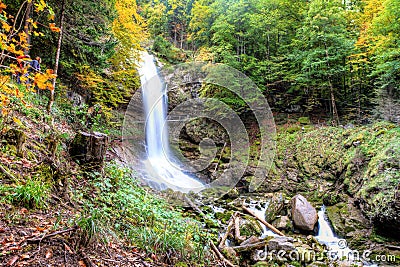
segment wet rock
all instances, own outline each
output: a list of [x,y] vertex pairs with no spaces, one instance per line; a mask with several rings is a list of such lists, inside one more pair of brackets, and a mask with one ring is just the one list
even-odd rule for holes
[[293,226],[291,221],[289,217],[287,216],[282,216],[278,218],[273,222],[273,226],[274,226],[279,230],[287,230],[285,231],[291,230]]
[[277,236],[268,241],[267,246],[269,251],[273,251],[271,250],[277,251],[281,250],[286,251],[290,251],[288,252],[295,250],[295,247],[293,243],[294,239],[290,237],[278,236]]
[[223,127],[214,121],[204,118],[193,120],[185,124],[184,130],[189,140],[195,143],[200,143],[203,139],[208,138],[212,139],[216,144],[220,145],[224,145],[227,141],[227,136],[226,132]]
[[296,195],[296,196],[292,198],[291,202],[292,212],[292,219],[296,228],[307,231],[311,231],[315,228],[314,227],[318,220],[318,217],[316,209],[301,195]]
[[346,203],[339,203],[335,205],[326,208],[327,214],[330,221],[335,232],[339,235],[345,237],[350,233],[359,230],[363,229],[370,228],[369,222],[363,215],[360,210],[355,207],[351,202],[351,200]]
[[251,237],[242,242],[240,245],[244,245],[257,243],[260,242],[260,238],[259,238],[255,236],[251,236]]
[[262,228],[256,219],[253,218],[248,216],[245,216],[244,218],[240,220],[240,235],[249,237],[250,236],[261,236],[263,232],[263,230]]

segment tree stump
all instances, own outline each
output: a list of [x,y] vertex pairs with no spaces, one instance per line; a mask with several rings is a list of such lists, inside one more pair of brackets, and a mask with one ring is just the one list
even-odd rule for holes
[[105,134],[96,132],[90,133],[83,132],[79,132],[75,137],[69,147],[69,152],[72,158],[79,164],[90,167],[96,169],[101,169],[103,166],[106,153],[109,143],[108,136]]
[[6,140],[6,142],[10,144],[15,145],[16,151],[17,156],[22,157],[23,157],[23,148],[26,141],[26,135],[22,130],[14,129],[9,129],[4,135],[3,133],[2,139]]

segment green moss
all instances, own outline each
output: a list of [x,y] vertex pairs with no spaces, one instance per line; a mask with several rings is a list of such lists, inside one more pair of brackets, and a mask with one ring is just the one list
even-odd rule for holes
[[286,129],[286,132],[290,134],[293,133],[297,132],[301,130],[301,127],[298,125],[293,125],[295,126],[291,126]]
[[251,217],[247,216],[246,215],[245,220],[240,226],[240,232],[241,236],[251,237],[252,236],[260,236],[262,233],[262,229],[258,221]]
[[310,124],[311,122],[309,117],[300,117],[298,120],[299,123],[302,124]]

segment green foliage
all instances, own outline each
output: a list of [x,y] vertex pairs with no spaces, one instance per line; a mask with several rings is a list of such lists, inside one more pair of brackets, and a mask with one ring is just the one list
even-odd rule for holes
[[114,231],[118,235],[125,237],[133,244],[153,253],[172,253],[172,261],[192,261],[201,262],[204,257],[203,247],[209,240],[208,234],[201,229],[200,224],[192,219],[183,217],[177,207],[173,211],[165,201],[151,195],[131,176],[131,171],[120,167],[115,164],[107,164],[104,176],[97,174],[92,175],[93,185],[96,191],[96,196],[85,200],[86,210],[77,221],[78,225],[82,225],[84,233],[81,238],[87,243],[94,238],[111,236],[110,231]]
[[163,38],[164,37],[158,36],[154,39],[153,47],[152,45],[152,50],[156,52],[158,55],[158,56],[166,58],[170,58],[172,53],[172,44],[168,41]]
[[24,182],[20,181],[15,185],[0,185],[0,194],[1,198],[0,203],[8,202],[23,206],[27,208],[35,208],[42,209],[47,207],[47,200],[49,196],[51,186],[46,182],[39,178],[29,178]]
[[156,55],[170,63],[175,64],[183,62],[186,58],[186,54],[181,50],[175,47],[168,41],[162,37],[161,36],[157,36],[154,40],[154,42],[152,48]]

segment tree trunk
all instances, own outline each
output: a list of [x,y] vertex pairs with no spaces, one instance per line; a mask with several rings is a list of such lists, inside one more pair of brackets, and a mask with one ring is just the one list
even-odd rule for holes
[[30,30],[31,30],[30,23],[27,21],[29,20],[31,16],[32,6],[33,1],[28,1],[27,6],[27,7],[25,15],[25,23],[24,30],[27,37],[27,41],[28,47],[25,48],[25,54],[28,54],[29,50],[29,47],[31,43],[31,39]]
[[331,97],[332,110],[333,118],[335,126],[338,126],[340,124],[339,119],[339,118],[336,105],[335,97],[332,84],[329,78],[330,91]]
[[[334,122],[335,127],[336,126],[340,124],[339,119],[338,113],[337,111],[335,98],[333,84],[332,86],[331,76],[332,75],[328,74],[328,82],[330,90],[330,94],[332,110],[332,114]],[[329,56],[327,46],[325,41],[324,46],[325,47],[326,63],[329,71],[330,67],[329,60]]]
[[[62,39],[63,35],[64,27],[64,21],[65,11],[66,1],[68,0],[63,0],[61,10],[60,25],[60,29],[58,41],[56,56],[54,70],[54,74],[57,75],[58,71],[59,61],[61,50]],[[53,87],[50,94],[50,98],[47,106],[47,110],[50,114],[52,106],[54,102],[55,87],[56,83],[56,78],[54,78],[53,83]]]

